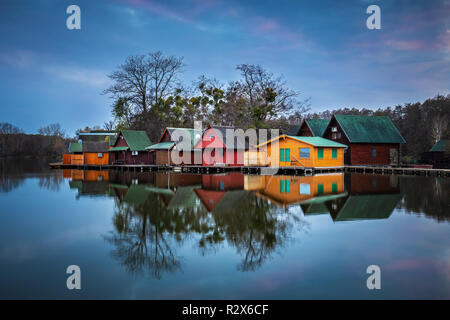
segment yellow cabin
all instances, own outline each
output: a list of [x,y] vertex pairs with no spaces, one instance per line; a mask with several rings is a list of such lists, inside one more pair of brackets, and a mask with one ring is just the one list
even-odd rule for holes
[[296,136],[280,135],[280,136],[258,145],[258,152],[264,154],[257,158],[265,160],[260,162],[260,166],[285,167],[329,168],[339,168],[344,166],[344,150],[347,146],[330,140],[319,137],[302,137]]

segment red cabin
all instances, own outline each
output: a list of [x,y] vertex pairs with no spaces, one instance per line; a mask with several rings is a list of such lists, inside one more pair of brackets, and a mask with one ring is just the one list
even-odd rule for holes
[[244,166],[245,151],[249,149],[249,144],[246,138],[243,144],[237,143],[237,139],[234,136],[234,141],[227,141],[227,133],[230,134],[234,133],[235,127],[217,126],[212,126],[210,125],[203,133],[200,141],[196,144],[194,149],[202,149],[202,166]]
[[111,149],[109,149],[110,156],[109,159],[111,164],[154,164],[153,154],[148,152],[146,148],[150,146],[151,142],[147,135],[145,131],[125,130],[121,131],[115,143]]
[[389,117],[385,116],[336,115],[335,115],[334,115],[324,132],[322,137],[344,144],[348,146],[344,153],[344,163],[350,165],[393,165],[395,166],[400,164],[400,144],[406,143],[404,139]]

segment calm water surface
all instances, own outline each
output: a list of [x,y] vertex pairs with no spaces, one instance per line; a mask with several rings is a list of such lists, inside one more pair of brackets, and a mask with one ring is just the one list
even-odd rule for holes
[[[336,174],[309,176],[246,176],[236,173],[225,175],[199,175],[68,170],[47,170],[45,161],[27,160],[0,160],[0,299],[28,298],[174,299],[293,299],[314,298],[337,299],[423,298],[427,299],[450,298],[450,179],[442,178],[349,174]],[[66,285],[66,267],[73,264],[80,266],[82,290],[67,290]],[[381,267],[381,290],[368,290],[366,286],[366,267],[373,264]]]

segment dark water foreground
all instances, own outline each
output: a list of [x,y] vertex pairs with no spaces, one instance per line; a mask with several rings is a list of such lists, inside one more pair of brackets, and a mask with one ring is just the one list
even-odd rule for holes
[[[225,175],[197,175],[153,173],[140,174],[75,170],[51,171],[46,168],[45,161],[27,160],[0,160],[0,298],[48,298],[199,299],[274,299],[331,298],[343,299],[418,298],[433,299],[450,297],[450,178],[391,176],[387,175],[333,174],[305,177],[275,176],[246,176],[236,173]],[[66,286],[66,267],[77,264],[81,269],[81,290],[68,290]],[[381,290],[368,290],[366,267],[377,264],[381,269]]]

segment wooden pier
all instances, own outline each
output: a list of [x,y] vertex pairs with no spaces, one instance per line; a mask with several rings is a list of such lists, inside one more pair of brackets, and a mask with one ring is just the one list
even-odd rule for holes
[[206,167],[208,166],[169,166],[147,165],[67,165],[60,163],[49,163],[49,167],[53,169],[69,169],[92,170],[108,170],[125,171],[142,172],[169,171],[185,173],[214,174],[232,172],[240,172],[246,174],[266,174],[289,175],[307,175],[328,173],[341,172],[354,172],[372,174],[385,174],[408,175],[443,176],[450,177],[450,169],[413,168],[409,167],[370,166],[348,166],[332,168],[317,168],[295,167],[280,167],[275,173],[271,173],[270,167],[238,167],[216,166]]

